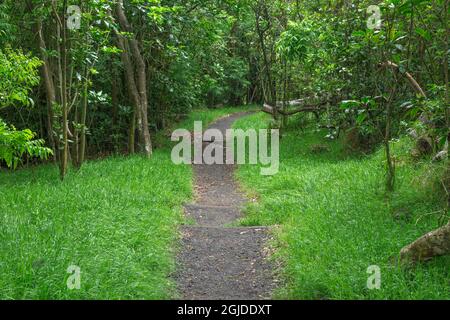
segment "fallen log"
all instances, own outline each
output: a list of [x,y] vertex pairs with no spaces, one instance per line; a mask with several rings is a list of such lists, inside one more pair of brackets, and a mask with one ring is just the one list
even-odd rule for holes
[[266,103],[263,106],[263,107],[262,111],[272,115],[276,114],[274,113],[276,112],[284,116],[291,116],[300,113],[305,112],[309,112],[316,113],[322,111],[324,106],[330,103],[330,101],[325,101],[317,104],[307,105],[306,105],[300,108],[292,110],[283,110],[279,108],[275,108]]
[[418,239],[412,243],[406,246],[401,250],[400,255],[400,260],[402,264],[413,264],[419,262],[424,262],[436,257],[450,254],[450,221],[448,224],[438,229],[428,233]]
[[302,105],[305,101],[305,99],[295,99],[297,100],[288,101],[287,100],[285,104],[283,101],[277,101],[277,107],[283,107],[284,105],[294,107],[294,106],[298,106]]
[[262,110],[262,111],[271,115],[274,115],[274,108],[271,106],[267,104],[264,104]]

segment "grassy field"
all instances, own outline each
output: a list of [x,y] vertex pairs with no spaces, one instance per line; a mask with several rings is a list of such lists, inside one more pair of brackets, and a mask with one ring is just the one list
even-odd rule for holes
[[[49,165],[25,169],[14,172],[0,171],[0,299],[164,299],[176,296],[175,287],[169,277],[174,268],[179,224],[184,222],[181,205],[190,199],[192,192],[192,173],[189,166],[174,166],[170,159],[170,142],[167,135],[159,135],[154,139],[160,139],[162,146],[149,161],[139,156],[127,157],[118,156],[85,164],[79,172],[71,171],[64,182],[60,182],[57,167]],[[216,118],[241,110],[236,108],[227,108],[213,111],[198,110],[190,114],[188,118],[174,127],[192,129],[194,120],[202,120],[205,126]],[[66,282],[70,274],[66,271],[71,264],[81,268],[81,290],[68,290]]]
[[[341,143],[324,140],[326,133],[310,129],[304,132],[292,121],[281,142],[281,158],[280,173],[272,177],[261,176],[257,166],[241,166],[237,175],[246,192],[260,200],[249,206],[242,225],[280,225],[275,230],[277,251],[275,258],[283,267],[281,274],[286,285],[277,292],[277,298],[302,299],[450,299],[450,257],[441,258],[409,270],[402,270],[395,262],[395,258],[401,248],[426,232],[438,227],[442,206],[437,192],[428,185],[429,165],[411,163],[407,155],[408,145],[403,141],[393,145],[397,159],[397,190],[388,202],[384,192],[384,157],[381,151],[373,155],[361,158],[346,156]],[[236,128],[267,128],[268,117],[262,113],[243,119],[236,123]],[[381,268],[381,290],[367,290],[367,268],[374,264]]]

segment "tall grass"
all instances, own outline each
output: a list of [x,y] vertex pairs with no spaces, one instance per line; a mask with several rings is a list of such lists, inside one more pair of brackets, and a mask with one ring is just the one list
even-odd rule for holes
[[[284,133],[281,143],[281,158],[280,173],[272,177],[261,176],[258,166],[241,166],[237,175],[244,188],[254,196],[258,197],[259,201],[248,206],[246,218],[242,221],[242,225],[281,225],[276,229],[277,251],[275,258],[284,266],[281,271],[285,284],[277,293],[277,297],[293,299],[450,299],[450,257],[442,257],[408,270],[398,267],[395,260],[401,248],[426,232],[438,227],[443,213],[439,194],[423,182],[430,168],[430,164],[415,164],[408,161],[405,142],[394,143],[394,152],[397,159],[397,191],[388,198],[384,191],[385,165],[382,151],[370,156],[357,158],[346,156],[340,141],[334,142],[325,139],[326,132],[310,129],[302,130],[292,125]],[[261,113],[236,122],[235,128],[266,128],[269,118]],[[368,290],[367,285],[367,268],[373,264],[381,267],[381,290]],[[316,145],[326,146],[323,152],[314,152]]]

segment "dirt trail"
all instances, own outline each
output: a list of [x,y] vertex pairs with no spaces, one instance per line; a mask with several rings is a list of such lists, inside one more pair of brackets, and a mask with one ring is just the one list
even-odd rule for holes
[[[194,300],[226,300],[235,299],[244,300],[270,299],[274,286],[272,266],[267,261],[264,249],[269,238],[268,228],[262,228],[226,227],[241,217],[241,209],[246,200],[239,192],[233,177],[235,166],[231,165],[194,165],[197,200],[195,204],[186,205],[185,209],[187,216],[195,220],[197,225],[183,227],[182,249],[178,257],[178,270],[176,277],[179,291],[183,299]],[[225,131],[238,119],[249,113],[239,113],[217,121],[210,128],[219,129],[225,136]]]

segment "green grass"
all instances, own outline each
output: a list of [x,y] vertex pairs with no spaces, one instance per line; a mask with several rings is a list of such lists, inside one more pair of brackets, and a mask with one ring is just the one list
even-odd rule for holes
[[[150,161],[138,156],[126,158],[119,157],[87,163],[79,172],[71,172],[63,183],[59,181],[57,168],[51,165],[18,171],[14,173],[0,172],[0,244],[0,299],[162,299],[172,297],[174,285],[167,277],[174,268],[175,242],[177,238],[176,228],[182,220],[181,203],[191,197],[191,171],[188,167],[172,165],[169,154],[157,152]],[[81,289],[70,291],[66,285],[69,264],[81,267]]]
[[[404,153],[408,144],[402,141],[393,145],[399,163],[397,170],[397,190],[388,202],[384,190],[384,161],[382,150],[372,156],[355,158],[345,156],[341,142],[331,142],[323,138],[327,133],[309,129],[304,132],[292,125],[286,131],[281,141],[281,162],[279,174],[272,177],[261,177],[258,166],[241,166],[237,173],[238,178],[246,191],[259,198],[258,202],[248,206],[246,218],[242,221],[242,225],[281,225],[276,230],[276,251],[275,258],[284,267],[280,271],[285,284],[276,294],[277,298],[300,299],[450,299],[450,257],[442,257],[409,270],[400,269],[394,261],[401,248],[426,232],[438,227],[439,214],[434,213],[442,209],[442,203],[437,193],[425,183],[430,166],[425,164],[413,164]],[[234,126],[238,128],[267,128],[268,117],[262,113],[239,120]],[[367,267],[377,264],[381,269],[381,290],[367,290]],[[311,148],[318,144],[328,146],[329,151],[318,154],[311,153]]]

